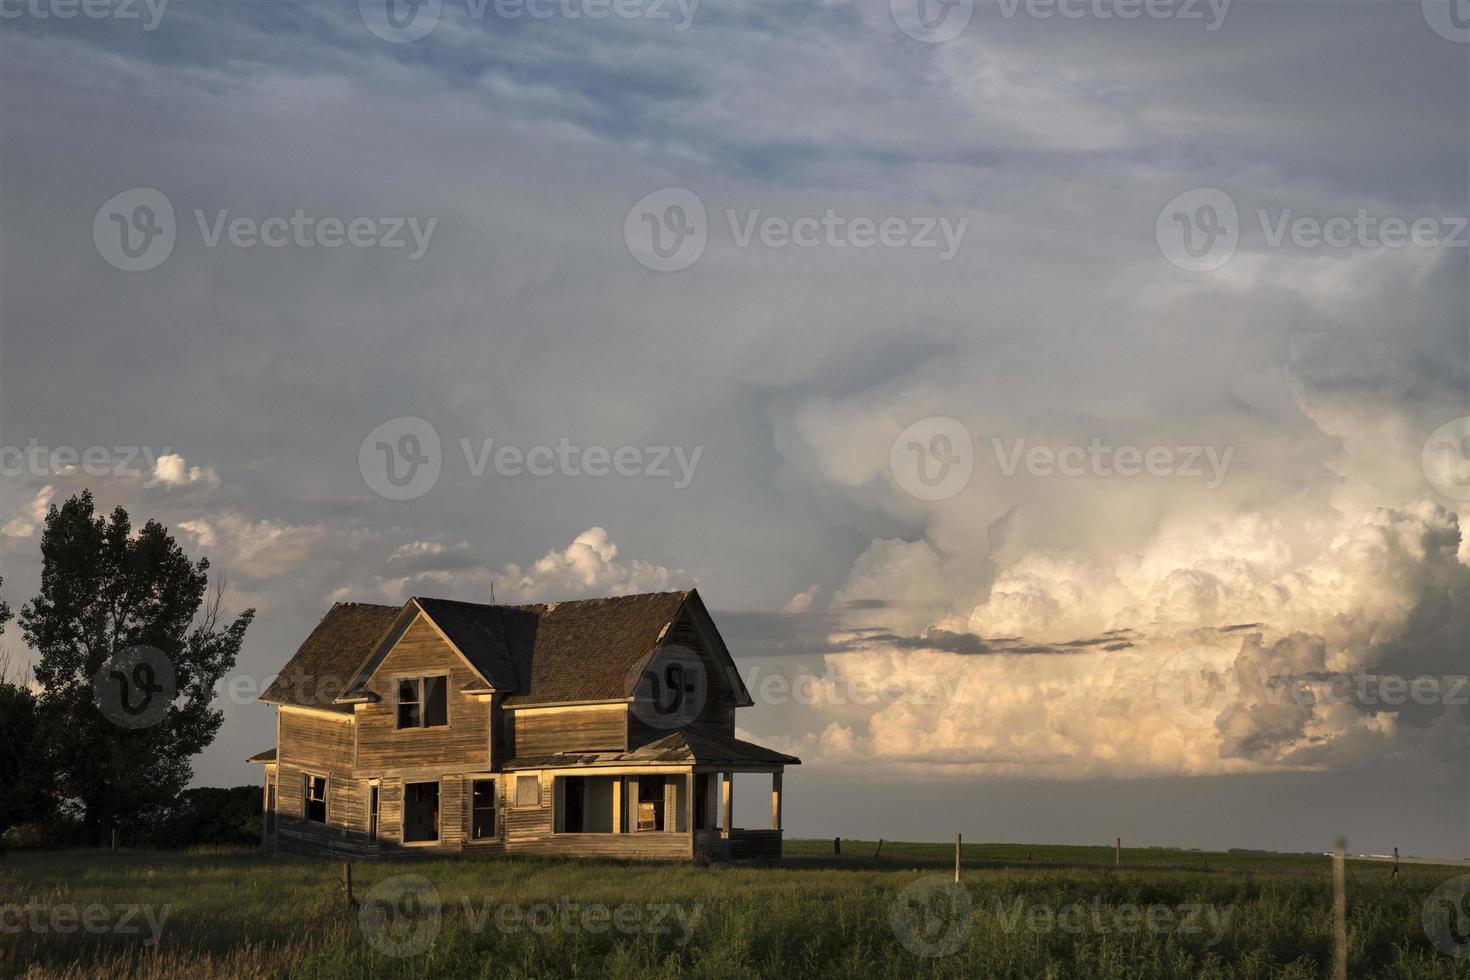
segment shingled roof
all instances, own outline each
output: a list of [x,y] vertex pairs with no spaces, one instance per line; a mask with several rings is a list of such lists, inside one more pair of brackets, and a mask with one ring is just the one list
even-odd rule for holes
[[353,713],[353,706],[334,703],[344,692],[357,668],[372,650],[400,613],[400,607],[359,603],[337,603],[329,610],[260,699],[270,703],[334,711],[349,714]]
[[585,600],[513,608],[534,614],[536,620],[529,663],[529,683],[504,702],[509,706],[554,702],[610,700],[631,696],[636,670],[653,651],[664,631],[674,621],[691,594],[688,590]]
[[352,705],[335,702],[353,687],[359,686],[376,666],[372,655],[382,655],[418,610],[430,618],[495,690],[507,693],[506,706],[587,701],[609,701],[629,697],[641,666],[694,593],[677,591],[529,605],[492,605],[416,597],[403,607],[344,603],[334,605],[263,696],[262,701],[351,713]]

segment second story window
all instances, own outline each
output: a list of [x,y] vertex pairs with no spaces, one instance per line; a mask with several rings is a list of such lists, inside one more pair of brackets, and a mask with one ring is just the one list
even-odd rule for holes
[[440,727],[447,725],[447,676],[405,678],[397,680],[397,729]]
[[304,814],[307,821],[325,824],[327,820],[327,781],[326,777],[304,774]]

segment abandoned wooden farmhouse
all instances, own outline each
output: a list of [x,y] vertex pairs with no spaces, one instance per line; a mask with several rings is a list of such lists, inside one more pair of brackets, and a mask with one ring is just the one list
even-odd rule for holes
[[[265,848],[271,853],[369,858],[408,852],[515,851],[691,860],[779,859],[781,852],[782,772],[800,760],[735,737],[735,709],[754,704],[698,592],[686,591],[518,606],[413,598],[401,607],[353,603],[333,605],[260,700],[277,706],[276,747],[251,758],[264,768]],[[771,826],[758,829],[732,828],[734,774],[771,774]]]

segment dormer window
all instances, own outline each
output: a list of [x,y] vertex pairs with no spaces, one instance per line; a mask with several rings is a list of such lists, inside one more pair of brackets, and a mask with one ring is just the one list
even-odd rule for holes
[[397,681],[397,729],[409,729],[442,727],[447,725],[447,677],[441,676],[414,678],[402,678]]

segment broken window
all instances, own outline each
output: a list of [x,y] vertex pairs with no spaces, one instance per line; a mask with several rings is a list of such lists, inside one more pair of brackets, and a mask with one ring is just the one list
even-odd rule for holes
[[404,839],[405,843],[438,841],[440,821],[440,787],[438,782],[424,783],[410,783],[405,785],[404,818]]
[[491,839],[496,836],[496,793],[495,780],[475,780],[472,785],[471,840],[482,840]]
[[308,821],[325,824],[327,820],[326,812],[326,793],[327,781],[326,777],[307,774],[304,778],[305,786],[304,798],[305,802],[305,817]]
[[522,775],[517,777],[515,802],[517,806],[538,806],[540,802],[540,785],[539,776],[533,775]]
[[435,676],[433,677],[400,679],[397,683],[397,728],[404,729],[447,726],[448,722],[447,713],[447,676]]

